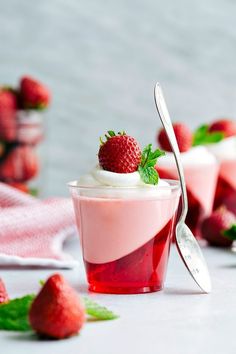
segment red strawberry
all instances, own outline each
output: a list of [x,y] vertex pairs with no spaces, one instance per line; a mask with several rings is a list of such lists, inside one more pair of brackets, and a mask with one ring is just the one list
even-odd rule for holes
[[[187,126],[185,124],[181,123],[175,123],[174,125],[173,123],[174,132],[176,137],[180,152],[185,152],[189,150],[191,148],[193,140],[193,136],[191,132]],[[162,149],[172,152],[172,149],[168,139],[164,129],[162,128],[159,132],[157,138],[158,141]]]
[[222,119],[212,123],[209,128],[209,132],[220,132],[224,133],[224,137],[228,137],[236,135],[236,122],[232,120],[226,119]]
[[32,178],[37,175],[39,168],[39,164],[37,156],[35,153],[33,148],[29,146],[17,146],[8,152],[8,153],[0,165],[0,178],[6,181],[23,182],[28,180]]
[[135,172],[138,168],[141,161],[141,150],[139,145],[137,141],[133,137],[129,136],[124,133],[120,133],[119,132],[117,136],[113,131],[109,131],[107,136],[107,140],[105,143],[101,141],[101,145],[98,153],[99,163],[101,167],[105,170],[114,172],[119,173],[128,173]]
[[49,105],[51,97],[50,93],[48,89],[48,88],[38,81],[29,76],[26,76],[21,79],[20,86],[20,95],[23,107],[23,108],[30,109],[43,109],[47,107]]
[[16,138],[16,120],[17,102],[16,95],[11,91],[3,89],[0,89],[0,139],[10,142],[10,141],[14,141]]
[[8,294],[6,290],[5,285],[2,279],[0,277],[0,304],[3,303],[8,302],[9,300]]
[[75,290],[69,285],[62,275],[58,274],[53,274],[47,281],[33,302],[29,314],[29,318],[31,326],[38,334],[54,338],[61,339],[77,334],[82,327],[85,321],[85,310],[82,302]]
[[213,212],[210,217],[206,218],[203,222],[201,226],[201,229],[202,237],[207,240],[210,245],[220,247],[230,247],[232,243],[232,241],[226,238],[223,234],[226,230],[230,229],[235,223],[236,225],[236,218],[234,214],[228,210],[223,206]]

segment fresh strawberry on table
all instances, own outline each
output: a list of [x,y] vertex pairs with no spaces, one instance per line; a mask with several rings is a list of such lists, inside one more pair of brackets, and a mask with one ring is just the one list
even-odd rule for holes
[[40,82],[29,76],[25,76],[21,78],[20,87],[20,96],[22,107],[25,109],[45,109],[49,105],[51,98],[50,92],[47,87]]
[[[179,148],[180,152],[185,152],[187,151],[191,148],[193,140],[193,136],[191,132],[187,126],[185,124],[181,123],[174,123],[173,126],[174,131]],[[158,141],[162,149],[171,153],[172,149],[165,131],[163,128],[159,131],[157,138]]]
[[230,137],[236,135],[236,122],[232,120],[228,119],[221,119],[212,123],[209,127],[209,132],[218,132],[223,133],[225,138],[228,137]]
[[46,282],[32,304],[29,314],[29,318],[31,326],[38,334],[60,339],[68,337],[77,334],[82,327],[85,321],[85,308],[82,301],[76,292],[67,282],[61,274],[53,274]]
[[202,237],[207,240],[209,244],[213,246],[224,247],[231,247],[233,240],[236,240],[236,216],[225,207],[223,206],[216,210],[208,217],[202,222],[201,229]]
[[17,99],[15,94],[12,90],[1,88],[0,89],[0,140],[6,141],[9,142],[14,141],[16,138],[17,127],[16,125]]
[[36,176],[39,170],[39,165],[38,158],[33,148],[29,146],[20,145],[13,148],[8,152],[6,156],[2,161],[0,165],[0,178],[5,181],[10,182],[23,182],[28,180]]

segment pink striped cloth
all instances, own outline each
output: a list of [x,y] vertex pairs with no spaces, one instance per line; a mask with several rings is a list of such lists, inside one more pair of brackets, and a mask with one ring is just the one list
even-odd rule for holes
[[75,232],[75,221],[72,203],[71,199],[61,198],[52,198],[44,200],[40,200],[5,184],[0,182],[0,265],[39,266],[50,267],[73,268],[77,263],[70,255],[63,252],[63,241]]

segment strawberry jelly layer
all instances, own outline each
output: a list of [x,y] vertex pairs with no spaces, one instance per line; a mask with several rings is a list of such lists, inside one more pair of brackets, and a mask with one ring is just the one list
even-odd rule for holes
[[[213,202],[216,185],[218,176],[218,172],[219,168],[217,164],[201,165],[200,164],[191,166],[189,165],[184,167],[184,171],[187,188],[202,207],[206,213],[210,213],[212,209]],[[166,178],[166,173],[168,174],[169,178],[178,179],[178,175],[177,170],[175,166],[157,166],[157,170],[162,178]]]
[[88,262],[98,264],[110,262],[117,260],[131,253],[139,248],[157,235],[173,217],[177,208],[179,197],[178,192],[174,191],[168,198],[150,199],[121,199],[95,198],[78,196],[74,196],[74,205],[77,218],[77,222],[80,226],[84,259]]

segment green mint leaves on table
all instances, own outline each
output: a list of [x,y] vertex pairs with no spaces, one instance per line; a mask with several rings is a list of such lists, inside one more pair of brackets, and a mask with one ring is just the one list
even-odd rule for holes
[[156,162],[157,164],[157,159],[162,156],[165,155],[165,152],[158,149],[154,150],[156,151],[152,151],[152,144],[148,144],[144,149],[142,153],[141,160],[141,162],[138,168],[138,171],[142,180],[145,184],[150,184],[154,185],[158,184],[158,182],[159,178],[158,173],[155,168]]
[[[31,327],[28,318],[28,314],[32,303],[36,296],[34,294],[30,294],[22,297],[11,300],[7,303],[0,304],[0,330],[19,331],[30,331]],[[101,320],[111,320],[120,317],[114,313],[106,308],[98,304],[89,298],[85,297],[83,298],[85,305],[86,313],[90,316],[96,319]]]
[[32,330],[28,320],[28,313],[31,305],[36,295],[30,294],[32,295],[27,295],[21,298],[17,298],[9,301],[8,303],[4,303],[0,305],[0,329],[4,330],[21,331],[27,331]]
[[102,320],[110,320],[118,318],[119,316],[114,313],[106,308],[98,304],[89,298],[88,297],[84,297],[83,299],[85,304],[86,312],[89,315],[97,319]]
[[202,125],[194,132],[193,139],[193,146],[209,144],[211,144],[219,142],[224,139],[224,133],[220,132],[209,132],[209,126],[207,125]]
[[233,224],[229,229],[224,231],[223,234],[224,236],[233,241],[236,240],[236,224]]

